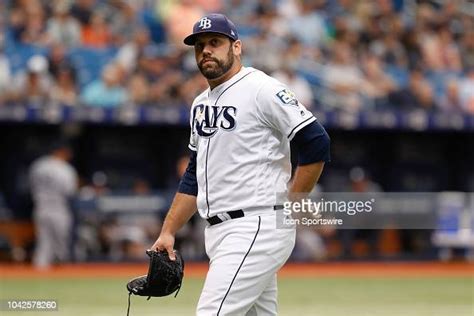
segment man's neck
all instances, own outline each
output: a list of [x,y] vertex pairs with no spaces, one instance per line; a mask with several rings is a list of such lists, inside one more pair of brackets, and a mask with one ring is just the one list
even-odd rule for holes
[[208,80],[208,84],[209,84],[211,90],[232,78],[235,75],[241,70],[242,66],[240,63],[234,63],[234,64],[229,71],[220,77],[212,80]]

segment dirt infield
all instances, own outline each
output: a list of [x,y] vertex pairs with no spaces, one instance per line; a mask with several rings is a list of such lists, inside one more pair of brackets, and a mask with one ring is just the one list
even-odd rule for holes
[[[440,263],[436,262],[424,263],[326,263],[304,264],[292,263],[285,265],[279,273],[279,277],[395,277],[474,277],[474,263]],[[110,278],[117,277],[131,277],[147,273],[147,264],[141,263],[139,264],[73,264],[58,266],[45,271],[38,271],[28,265],[22,265],[6,264],[0,265],[0,278],[66,278],[75,277],[79,278],[96,277]],[[188,263],[185,269],[186,277],[204,277],[209,266],[205,263]]]

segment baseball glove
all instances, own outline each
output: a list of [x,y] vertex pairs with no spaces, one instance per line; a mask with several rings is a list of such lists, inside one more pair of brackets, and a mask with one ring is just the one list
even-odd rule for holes
[[138,277],[131,280],[127,283],[127,289],[129,292],[129,303],[127,313],[129,316],[130,300],[131,294],[142,296],[155,297],[160,297],[169,295],[176,292],[175,297],[178,293],[181,286],[184,273],[184,262],[179,252],[175,251],[176,261],[170,261],[167,251],[160,251],[148,250],[146,252],[150,259],[148,274],[143,276]]

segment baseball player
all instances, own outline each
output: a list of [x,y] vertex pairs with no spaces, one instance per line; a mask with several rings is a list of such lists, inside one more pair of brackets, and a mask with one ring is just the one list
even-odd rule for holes
[[[191,160],[166,218],[160,236],[151,248],[166,251],[173,260],[174,235],[197,210],[208,223],[205,230],[205,248],[210,260],[210,266],[197,308],[197,315],[277,315],[277,285],[276,274],[291,254],[295,240],[295,229],[277,229],[276,224],[276,210],[280,209],[277,198],[282,193],[310,192],[323,170],[324,162],[329,161],[329,137],[317,120],[282,83],[254,68],[241,66],[242,45],[235,26],[227,17],[221,14],[209,14],[195,23],[192,34],[183,40],[186,45],[194,46],[195,56],[198,67],[210,86],[195,99],[192,105],[190,119],[191,132],[189,146],[192,151]],[[298,148],[298,165],[290,188],[288,188],[291,174],[290,153],[290,141]]]
[[29,177],[31,190],[34,203],[34,217],[37,239],[33,260],[35,267],[40,268],[47,268],[55,261],[63,262],[69,259],[70,251],[71,231],[73,219],[69,205],[69,200],[77,190],[77,175],[75,170],[68,162],[72,157],[72,152],[67,143],[58,141],[52,147],[51,153],[34,161],[30,169]]

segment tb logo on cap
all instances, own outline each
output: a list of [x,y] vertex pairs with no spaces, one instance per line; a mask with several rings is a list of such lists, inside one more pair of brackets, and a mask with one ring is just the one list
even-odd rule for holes
[[209,18],[205,17],[200,20],[199,28],[203,29],[207,29],[211,28],[211,20]]

